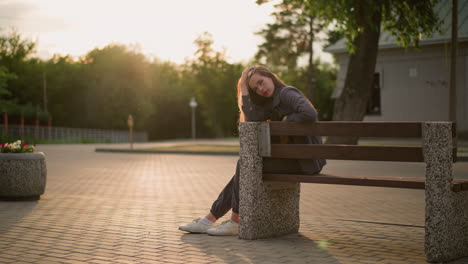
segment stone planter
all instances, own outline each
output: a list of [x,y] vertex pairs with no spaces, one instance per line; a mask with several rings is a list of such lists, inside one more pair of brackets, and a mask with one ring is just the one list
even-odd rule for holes
[[0,153],[0,200],[5,201],[18,201],[39,200],[41,195],[44,193],[46,184],[46,177],[47,173],[45,155],[41,152],[35,152],[33,153]]

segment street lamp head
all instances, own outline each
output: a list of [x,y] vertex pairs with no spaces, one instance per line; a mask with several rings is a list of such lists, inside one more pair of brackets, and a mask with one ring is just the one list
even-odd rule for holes
[[192,97],[189,103],[189,105],[191,108],[195,108],[199,105],[198,104],[195,99],[195,97]]

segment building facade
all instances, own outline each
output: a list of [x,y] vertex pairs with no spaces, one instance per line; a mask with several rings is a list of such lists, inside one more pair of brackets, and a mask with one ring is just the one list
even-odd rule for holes
[[[410,48],[406,50],[398,46],[395,39],[388,32],[383,32],[380,37],[378,54],[374,77],[375,78],[371,100],[364,121],[449,121],[450,56],[451,1],[443,0],[437,8],[438,13],[444,21],[442,34],[435,34],[429,38],[421,38],[420,49]],[[458,11],[458,37],[456,94],[457,98],[456,112],[459,135],[464,137],[468,136],[468,1],[460,1]],[[339,66],[337,85],[332,97],[337,98],[343,89],[349,59],[344,40],[340,41],[324,50],[336,55]]]

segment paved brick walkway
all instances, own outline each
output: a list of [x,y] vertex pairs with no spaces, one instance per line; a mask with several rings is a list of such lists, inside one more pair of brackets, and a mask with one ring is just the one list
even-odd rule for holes
[[[177,230],[178,225],[205,214],[213,201],[232,175],[236,162],[236,157],[208,156],[94,153],[94,146],[58,146],[42,146],[38,149],[46,153],[49,173],[46,193],[39,202],[0,202],[0,263],[224,263],[424,263],[424,191],[417,190],[306,184],[302,184],[300,233],[280,238],[252,241],[241,240],[235,237],[212,237],[205,235],[186,234]],[[325,172],[334,173],[378,174],[383,176],[399,174],[411,176],[424,175],[424,164],[400,164],[330,161]],[[468,177],[468,163],[457,163],[455,169],[455,175]],[[453,263],[468,263],[467,258]]]

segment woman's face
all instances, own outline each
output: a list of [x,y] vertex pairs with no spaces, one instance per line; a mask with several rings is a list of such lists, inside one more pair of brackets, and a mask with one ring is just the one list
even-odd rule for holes
[[248,83],[249,87],[257,94],[263,97],[268,97],[266,98],[272,97],[274,92],[275,88],[274,84],[271,78],[263,76],[258,73],[254,73],[251,77]]

